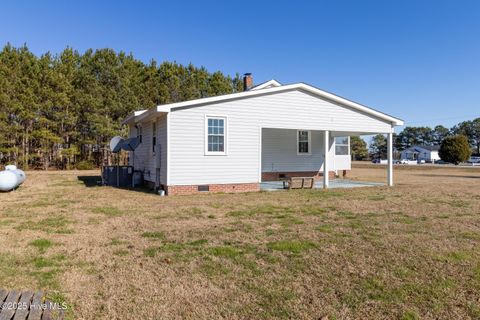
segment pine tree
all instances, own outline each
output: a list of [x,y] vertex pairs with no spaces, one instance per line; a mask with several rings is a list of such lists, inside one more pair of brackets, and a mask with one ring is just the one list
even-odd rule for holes
[[353,160],[363,160],[367,158],[368,157],[368,153],[367,144],[361,137],[357,136],[351,136],[350,139],[351,155]]
[[87,163],[92,162],[99,165],[107,154],[107,143],[113,135],[126,135],[120,122],[135,110],[151,108],[157,105],[183,101],[242,91],[242,81],[237,73],[233,79],[218,71],[211,73],[203,67],[196,67],[191,64],[184,66],[175,62],[164,62],[159,65],[153,60],[147,64],[135,59],[133,55],[114,51],[110,49],[87,50],[82,54],[68,47],[57,55],[46,53],[38,57],[31,53],[26,45],[16,48],[8,44],[0,51],[0,163],[16,163],[25,168],[32,166],[48,169],[51,165],[60,168],[72,168],[78,160]]

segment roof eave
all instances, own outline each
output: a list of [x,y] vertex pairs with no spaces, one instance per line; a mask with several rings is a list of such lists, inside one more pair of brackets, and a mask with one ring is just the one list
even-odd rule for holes
[[123,120],[121,124],[124,125],[130,124],[132,122],[138,122],[138,120],[137,120],[139,116],[149,111],[150,110],[145,109],[145,110],[134,111],[133,114],[129,115],[128,117]]
[[136,116],[135,122],[139,122],[146,119],[155,114],[160,113],[166,113],[170,112],[170,105],[160,105],[156,107],[148,110],[137,117]]

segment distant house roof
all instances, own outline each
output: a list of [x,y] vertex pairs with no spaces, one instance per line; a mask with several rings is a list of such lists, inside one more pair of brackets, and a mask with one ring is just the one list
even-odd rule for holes
[[[439,151],[440,147],[441,146],[435,145],[416,145],[408,148],[406,150],[413,152],[423,152],[421,151],[424,150],[426,150],[431,152],[434,151]],[[422,149],[422,150],[420,150],[418,149]]]

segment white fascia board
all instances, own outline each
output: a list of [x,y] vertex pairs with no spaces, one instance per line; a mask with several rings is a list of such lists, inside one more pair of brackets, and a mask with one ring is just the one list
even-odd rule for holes
[[142,114],[148,110],[146,108],[145,110],[135,111],[134,114],[136,116],[138,116]]
[[157,112],[162,112],[167,113],[171,111],[171,109],[170,104],[166,105],[160,105],[156,107]]
[[170,112],[170,108],[169,105],[161,105],[155,108],[136,111],[132,114],[122,121],[122,125],[125,125],[131,123],[129,122],[133,122],[137,123],[157,113],[166,113]]

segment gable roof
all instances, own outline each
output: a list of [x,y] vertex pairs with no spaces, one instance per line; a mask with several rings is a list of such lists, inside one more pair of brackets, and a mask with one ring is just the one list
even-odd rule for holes
[[250,90],[256,90],[269,88],[274,87],[278,87],[282,84],[272,78],[271,80],[264,82],[251,88]]
[[[382,120],[390,122],[395,126],[404,124],[404,121],[384,113],[363,105],[344,98],[326,91],[320,89],[308,84],[302,82],[293,84],[268,87],[268,88],[252,90],[229,94],[174,103],[164,105],[160,105],[147,111],[143,110],[139,115],[132,115],[122,122],[124,124],[128,123],[133,120],[135,121],[139,121],[146,118],[155,113],[167,113],[175,109],[191,107],[196,107],[214,103],[230,101],[240,99],[245,99],[258,96],[296,90],[301,90],[323,99],[342,105],[378,118]],[[268,83],[268,82],[261,84],[264,85]]]

